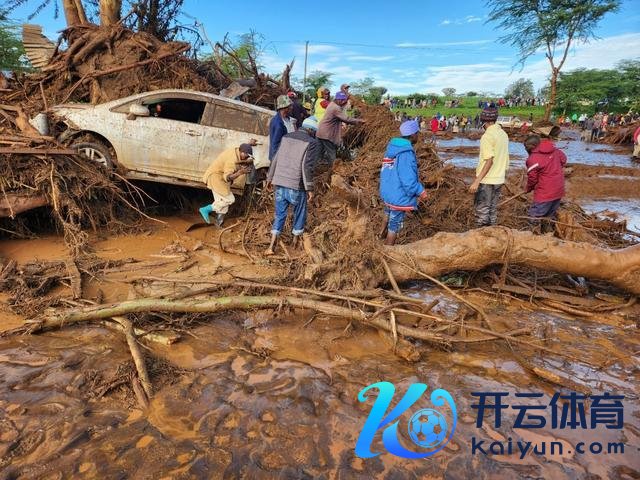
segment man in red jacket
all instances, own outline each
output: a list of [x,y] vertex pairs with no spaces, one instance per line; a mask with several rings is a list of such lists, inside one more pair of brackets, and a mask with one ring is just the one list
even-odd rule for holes
[[[534,225],[539,225],[539,219],[547,219],[554,220],[561,200],[565,192],[563,167],[566,163],[567,159],[565,154],[555,146],[551,140],[546,138],[541,139],[538,135],[529,135],[524,142],[525,148],[529,154],[526,164],[527,172],[527,182],[525,192],[534,191],[533,203],[529,209],[528,214],[533,220]],[[544,222],[543,229],[547,228],[547,222]]]

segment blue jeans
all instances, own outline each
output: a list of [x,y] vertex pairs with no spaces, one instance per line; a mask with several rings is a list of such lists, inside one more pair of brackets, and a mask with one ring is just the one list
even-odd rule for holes
[[292,235],[297,236],[302,235],[306,221],[307,213],[307,196],[305,190],[297,190],[279,186],[275,186],[275,205],[274,220],[271,233],[275,235],[279,235],[284,227],[290,205],[293,207],[293,224]]
[[398,233],[402,228],[405,215],[405,211],[397,210],[393,210],[385,206],[384,212],[387,217],[388,215],[388,222],[387,227],[388,231],[394,233]]

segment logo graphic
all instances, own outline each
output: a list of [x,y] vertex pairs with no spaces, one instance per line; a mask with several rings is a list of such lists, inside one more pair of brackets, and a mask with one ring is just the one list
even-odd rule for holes
[[361,390],[358,395],[359,402],[366,402],[368,398],[367,392],[375,387],[379,392],[358,439],[355,450],[356,455],[362,458],[370,458],[380,455],[380,452],[371,452],[371,445],[377,432],[383,428],[382,437],[383,445],[389,453],[400,457],[413,459],[426,458],[434,455],[444,448],[450,441],[455,431],[457,420],[457,412],[455,403],[449,392],[443,389],[435,389],[430,396],[431,403],[438,408],[447,405],[451,413],[452,421],[451,430],[444,416],[439,410],[428,408],[420,409],[412,415],[408,423],[408,430],[409,438],[416,446],[426,449],[434,449],[426,452],[415,452],[404,447],[400,442],[398,435],[399,417],[409,410],[422,396],[427,389],[427,384],[417,383],[410,385],[405,394],[391,411],[387,414],[390,405],[395,393],[395,386],[389,382],[379,382],[370,385]]

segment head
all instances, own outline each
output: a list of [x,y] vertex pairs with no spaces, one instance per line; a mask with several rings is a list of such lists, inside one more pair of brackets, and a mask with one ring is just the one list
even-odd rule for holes
[[525,140],[523,143],[526,150],[529,154],[540,144],[541,140],[539,136],[537,135],[529,135]]
[[276,104],[276,108],[278,112],[284,115],[289,113],[291,105],[292,105],[292,100],[286,95],[280,95],[277,99]]
[[239,146],[239,152],[240,160],[245,161],[252,159],[253,147],[249,144],[244,143]]
[[330,91],[329,89],[325,87],[321,87],[318,91],[319,93],[319,97],[317,98],[322,98],[328,100],[330,97]]
[[349,84],[342,84],[340,88],[340,90],[348,95],[349,94],[349,90],[350,86]]
[[334,102],[340,106],[345,106],[348,100],[348,95],[341,91],[340,91],[336,93],[334,100]]
[[413,144],[417,144],[418,140],[420,129],[419,123],[414,120],[407,120],[400,125],[400,133],[402,137],[408,140]]
[[315,116],[312,116],[307,118],[302,122],[301,129],[313,137],[315,137],[317,130],[318,126],[318,122]]
[[480,119],[484,126],[488,126],[493,124],[496,122],[498,115],[498,110],[494,107],[490,106],[482,110],[480,117]]

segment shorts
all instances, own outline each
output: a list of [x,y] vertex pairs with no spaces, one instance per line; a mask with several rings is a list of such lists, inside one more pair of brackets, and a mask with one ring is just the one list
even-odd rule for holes
[[401,210],[394,210],[389,208],[385,206],[384,212],[388,217],[388,221],[387,228],[389,232],[397,234],[401,230],[403,226],[403,222],[406,212]]

